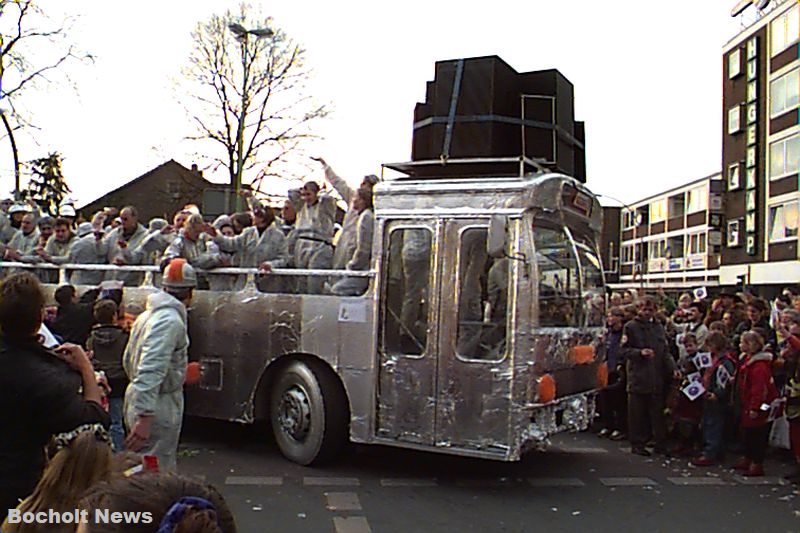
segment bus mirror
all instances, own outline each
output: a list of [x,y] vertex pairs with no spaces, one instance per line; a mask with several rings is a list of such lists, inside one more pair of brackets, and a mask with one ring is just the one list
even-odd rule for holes
[[491,218],[487,238],[487,252],[490,257],[496,258],[500,258],[505,256],[507,241],[507,217],[496,215]]

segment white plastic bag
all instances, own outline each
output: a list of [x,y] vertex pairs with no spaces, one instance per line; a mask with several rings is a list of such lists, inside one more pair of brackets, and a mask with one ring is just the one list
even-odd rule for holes
[[769,444],[773,447],[783,449],[791,449],[789,423],[785,414],[776,418],[773,422],[769,438]]

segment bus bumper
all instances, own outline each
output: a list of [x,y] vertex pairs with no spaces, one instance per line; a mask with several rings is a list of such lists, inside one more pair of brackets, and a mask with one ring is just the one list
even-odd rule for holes
[[558,433],[568,431],[582,431],[588,428],[595,415],[595,398],[598,391],[592,390],[557,399],[545,404],[526,404],[523,410],[525,417],[524,427],[522,428],[520,448],[522,454],[534,448],[539,449],[546,448],[549,444],[549,437]]

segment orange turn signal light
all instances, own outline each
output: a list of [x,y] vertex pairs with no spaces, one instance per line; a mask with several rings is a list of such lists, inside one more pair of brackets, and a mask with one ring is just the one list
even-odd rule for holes
[[200,382],[202,375],[202,365],[198,362],[191,362],[187,364],[186,370],[185,383],[187,385],[194,385]]
[[548,403],[554,400],[556,396],[556,383],[554,378],[549,374],[545,374],[538,378],[537,383],[538,403]]
[[573,349],[573,359],[575,363],[579,365],[585,364],[589,364],[594,361],[595,353],[595,349],[593,345],[576,345]]

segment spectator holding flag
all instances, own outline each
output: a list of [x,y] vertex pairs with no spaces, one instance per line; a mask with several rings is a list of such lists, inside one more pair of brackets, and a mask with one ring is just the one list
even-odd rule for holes
[[703,375],[702,382],[705,389],[704,404],[702,419],[702,430],[704,446],[702,455],[692,461],[692,465],[704,467],[713,465],[723,457],[725,440],[725,425],[728,418],[729,400],[736,368],[736,361],[728,349],[729,343],[723,332],[712,330],[707,337],[704,347],[712,356],[712,366],[706,369]]

